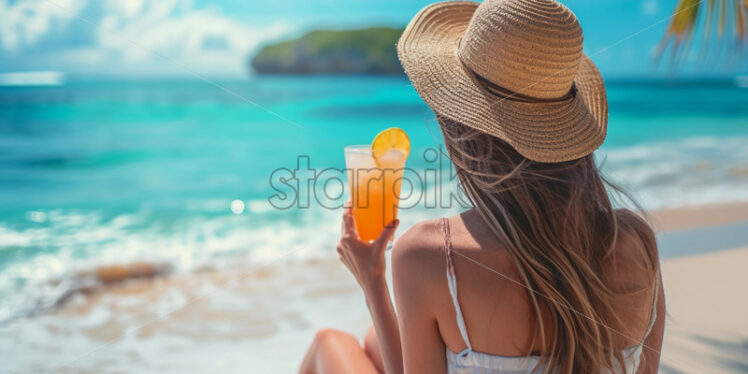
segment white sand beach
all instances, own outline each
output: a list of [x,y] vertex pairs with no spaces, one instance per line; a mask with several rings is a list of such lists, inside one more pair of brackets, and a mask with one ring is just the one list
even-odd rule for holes
[[664,260],[662,268],[665,287],[668,316],[661,365],[661,372],[706,373],[744,373],[748,371],[748,281],[748,247],[714,253]]
[[[174,274],[153,279],[137,279],[74,295],[58,309],[34,316],[15,320],[0,327],[0,360],[4,372],[105,373],[133,372],[200,373],[207,372],[294,373],[315,331],[323,327],[334,327],[362,336],[371,323],[361,292],[331,250],[331,255],[317,259],[293,260],[262,264],[250,269],[240,265],[221,269],[205,268],[193,273]],[[665,342],[662,354],[661,373],[738,373],[748,371],[748,280],[748,244],[711,252],[724,239],[705,228],[748,223],[747,205],[733,204],[654,212],[652,218],[662,235],[686,233],[710,236],[716,246],[701,249],[699,254],[666,258],[662,263],[668,313]]]

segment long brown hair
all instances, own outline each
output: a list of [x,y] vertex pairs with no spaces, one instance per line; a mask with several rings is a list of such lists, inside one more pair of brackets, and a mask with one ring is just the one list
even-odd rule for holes
[[[526,159],[504,141],[445,118],[439,118],[445,144],[464,191],[480,215],[509,253],[528,292],[535,314],[537,329],[535,339],[540,338],[546,370],[561,373],[595,373],[626,370],[620,348],[638,344],[619,330],[624,324],[619,317],[616,299],[623,293],[641,292],[650,289],[655,280],[658,263],[654,234],[648,224],[630,210],[615,210],[606,187],[623,192],[602,178],[592,155],[561,163],[541,163]],[[614,249],[621,233],[634,234],[641,273],[648,275],[636,282],[628,282],[626,287],[612,287],[602,268],[615,257]]]

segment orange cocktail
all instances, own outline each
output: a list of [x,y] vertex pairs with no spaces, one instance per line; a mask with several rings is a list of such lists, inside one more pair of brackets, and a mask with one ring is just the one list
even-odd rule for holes
[[372,155],[371,145],[347,146],[345,152],[347,171],[351,194],[352,212],[359,238],[363,241],[372,241],[377,238],[385,226],[397,218],[397,212],[404,165],[408,155],[396,149],[389,149],[376,159]]

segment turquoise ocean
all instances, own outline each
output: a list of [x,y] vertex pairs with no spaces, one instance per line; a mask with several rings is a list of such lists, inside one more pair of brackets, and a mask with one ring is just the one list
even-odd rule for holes
[[[321,207],[276,209],[267,200],[279,192],[270,185],[271,175],[278,168],[295,169],[300,155],[308,156],[310,168],[344,168],[343,146],[369,142],[382,129],[397,125],[409,133],[413,147],[408,165],[416,171],[431,166],[421,155],[441,144],[437,121],[404,77],[259,77],[211,83],[196,80],[132,81],[73,80],[55,87],[0,87],[0,323],[37,312],[53,305],[75,285],[73,275],[100,265],[139,261],[168,263],[175,271],[189,272],[206,264],[220,268],[224,263],[256,263],[288,257],[330,255],[339,234],[339,210]],[[605,174],[628,190],[648,209],[748,200],[748,89],[728,80],[691,82],[607,81],[610,114],[608,138],[596,156]],[[437,212],[417,205],[400,213],[405,226],[423,218],[436,217]]]

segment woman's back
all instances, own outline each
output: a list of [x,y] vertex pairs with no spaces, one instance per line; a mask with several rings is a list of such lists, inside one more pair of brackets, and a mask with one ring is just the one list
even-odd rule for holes
[[[484,365],[500,365],[504,369],[516,367],[534,367],[534,363],[549,351],[550,346],[543,347],[543,340],[538,334],[538,323],[529,292],[510,256],[475,210],[443,220],[426,221],[415,226],[399,240],[394,257],[424,257],[419,260],[412,259],[408,262],[420,262],[419,276],[413,277],[413,281],[425,281],[424,288],[430,288],[432,307],[440,334],[447,350],[447,360],[462,360],[463,364],[472,362]],[[655,287],[645,269],[637,246],[643,245],[634,233],[621,232],[610,260],[603,264],[601,277],[618,296],[614,300],[615,308],[620,312],[603,327],[611,330],[616,340],[614,345],[626,355],[631,354],[645,339],[652,322]],[[646,229],[645,224],[631,213],[620,211],[623,231],[633,224]],[[550,324],[546,324],[545,343],[549,345],[556,339]],[[450,245],[453,276],[449,274],[449,258],[444,253]],[[454,282],[458,306],[449,287],[450,276]],[[459,325],[461,318],[465,325],[464,337]],[[410,250],[421,254],[417,255],[401,253]]]
[[645,372],[655,371],[662,336],[664,303],[656,303],[660,317],[649,335],[659,275],[656,244],[651,228],[631,212],[615,210],[610,192],[622,192],[603,177],[593,154],[606,138],[608,113],[604,82],[593,62],[583,54],[583,31],[573,12],[554,0],[485,0],[479,3],[467,1],[446,1],[426,6],[411,20],[397,44],[398,56],[413,86],[436,115],[446,150],[464,195],[474,209],[456,218],[421,223],[405,233],[394,246],[392,259],[396,314],[384,285],[382,245],[392,236],[392,227],[371,244],[356,241],[351,224],[345,225],[338,248],[341,258],[363,287],[382,348],[383,366],[389,373],[453,372],[502,372],[501,366],[525,356],[556,373],[598,373],[634,371],[646,335]]

